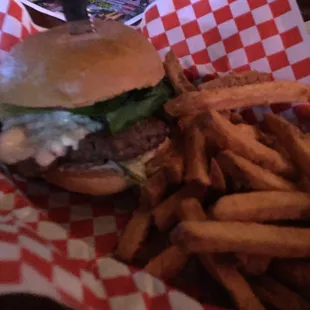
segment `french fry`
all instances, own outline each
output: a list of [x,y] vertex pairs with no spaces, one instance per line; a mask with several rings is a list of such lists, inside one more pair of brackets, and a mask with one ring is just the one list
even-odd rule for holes
[[154,219],[155,224],[158,228],[159,230],[164,231],[166,230],[176,222],[177,218],[177,210],[182,200],[190,195],[191,190],[188,186],[183,186],[181,189],[170,196],[165,200],[155,207],[152,212]]
[[266,304],[273,307],[274,309],[285,310],[290,309],[303,310],[310,309],[310,302],[304,299],[300,296],[285,286],[281,284],[272,278],[267,276],[261,276],[256,278],[251,281],[251,286],[254,292],[259,299]]
[[310,261],[303,259],[276,259],[272,264],[270,270],[271,274],[282,282],[291,287],[298,290],[305,290],[309,293],[310,281]]
[[253,309],[257,310],[261,310],[265,309],[258,299],[254,294],[250,286],[241,274],[237,270],[236,268],[231,265],[215,262],[215,265],[213,262],[213,266],[210,266],[210,262],[201,257],[200,260],[205,269],[210,272],[211,271],[214,278],[225,287],[235,302],[237,309],[244,310]]
[[[251,290],[248,284],[242,276],[236,269],[235,267],[221,261],[216,256],[209,254],[200,254],[199,258],[203,266],[209,274],[210,274],[220,283],[226,288],[228,292],[235,302],[239,309],[264,309]],[[180,220],[191,221],[199,221],[203,222],[207,220],[207,216],[203,210],[199,201],[193,198],[187,198],[182,201],[178,212]]]
[[180,64],[178,60],[172,50],[170,50],[167,54],[165,60],[164,65],[166,72],[166,73],[170,80],[175,90],[178,94],[183,93],[189,92],[197,90],[195,86],[188,80],[184,74],[183,69]]
[[184,160],[183,155],[180,151],[176,151],[167,156],[162,164],[162,168],[164,169],[168,182],[172,183],[173,184],[179,184],[182,182],[184,171]]
[[167,281],[173,278],[179,274],[185,266],[189,259],[190,255],[174,245],[172,245],[167,249],[163,252],[154,258],[152,258],[149,262],[144,268],[145,271],[158,278]]
[[239,131],[240,130],[243,134],[247,135],[250,138],[255,140],[259,140],[261,135],[261,133],[259,129],[254,126],[242,123],[236,125]]
[[218,191],[222,193],[226,192],[226,183],[225,178],[221,169],[216,160],[217,159],[212,158],[211,160],[210,169],[210,176],[212,187]]
[[238,260],[238,268],[242,270],[242,272],[248,275],[256,275],[254,276],[265,274],[270,264],[271,260],[271,258],[266,256],[256,255],[252,255],[240,253],[237,253],[236,256]]
[[310,257],[310,229],[286,227],[279,227],[271,225],[265,225],[253,223],[229,222],[218,222],[214,221],[198,222],[189,221],[180,223],[172,233],[171,238],[175,244],[193,253],[209,253],[216,252],[229,253],[231,252],[279,257]]
[[235,182],[240,182],[245,185],[248,186],[254,190],[261,191],[296,191],[296,188],[294,184],[275,174],[254,164],[248,160],[231,152],[227,150],[220,153],[216,158],[219,165],[224,174],[231,176]]
[[182,132],[191,125],[195,117],[195,116],[188,115],[183,117],[178,120],[178,126]]
[[179,117],[191,114],[194,114],[211,109],[219,111],[224,110],[228,110],[247,107],[257,105],[267,105],[280,103],[303,102],[307,102],[310,94],[309,86],[298,82],[284,81],[275,81],[271,82],[266,82],[258,84],[247,85],[238,87],[225,88],[210,90],[208,89],[194,92],[184,93],[177,97],[168,101],[165,105],[166,112],[172,116]]
[[191,197],[185,198],[187,199],[182,200],[178,209],[178,216],[181,221],[183,220],[188,221],[203,221],[207,220],[207,216],[205,212],[204,212],[200,203],[198,199]]
[[207,160],[205,152],[206,145],[205,143],[205,139],[200,130],[195,126],[190,126],[185,130],[184,145],[185,173],[185,178],[184,176],[185,183],[189,183],[200,184],[206,187],[208,187],[211,183],[210,179],[207,172]]
[[283,118],[277,115],[267,114],[265,117],[265,121],[268,127],[277,137],[286,149],[291,157],[303,172],[310,178],[310,151],[309,144],[304,134],[295,126]]
[[151,176],[148,180],[147,184],[140,189],[140,205],[148,206],[153,207],[159,203],[163,198],[166,192],[168,184],[168,181],[166,177],[165,172],[162,168],[161,170],[159,170]]
[[151,213],[147,211],[141,211],[137,210],[133,215],[131,219],[127,225],[119,241],[117,249],[115,255],[124,261],[131,262],[137,252],[140,248],[147,235],[149,228],[151,224]]
[[259,83],[266,82],[271,80],[270,75],[270,74],[262,72],[252,71],[246,71],[248,72],[236,73],[232,73],[222,77],[203,83],[198,86],[198,89],[202,90],[205,89],[210,89],[208,90],[219,88],[223,88],[248,85]]
[[233,221],[256,222],[274,221],[283,220],[295,220],[310,219],[310,194],[299,192],[264,191],[266,192],[256,192],[228,195],[230,196],[224,196],[220,198],[212,209],[212,214],[215,219],[223,221]]
[[212,132],[216,142],[221,149],[228,149],[239,155],[244,157],[253,162],[273,172],[285,175],[291,175],[294,171],[292,164],[280,154],[274,150],[269,148],[250,137],[245,133],[238,129],[238,126],[234,125],[224,118],[218,113],[215,111],[210,111],[209,113],[212,119],[210,122],[208,119],[206,126],[208,130]]

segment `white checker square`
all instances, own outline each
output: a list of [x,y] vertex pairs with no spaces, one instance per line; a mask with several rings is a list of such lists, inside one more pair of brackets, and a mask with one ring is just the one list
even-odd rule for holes
[[224,45],[222,41],[219,42],[208,46],[208,50],[209,56],[211,61],[214,61],[226,55],[226,51]]
[[305,77],[298,79],[299,82],[307,84],[310,84],[310,76],[306,76],[308,77]]
[[196,65],[197,67],[198,73],[199,71],[199,76],[203,77],[203,76],[211,74],[215,74],[216,72],[216,70],[215,70],[213,65],[210,63],[203,65]]
[[45,221],[41,221],[38,225],[37,231],[40,236],[48,240],[65,240],[68,238],[68,234],[66,230],[64,228],[57,224],[52,222]]
[[104,288],[100,280],[96,278],[93,274],[84,270],[81,270],[81,279],[85,286],[87,286],[92,292],[96,297],[101,298],[101,299],[106,298],[106,293]]
[[206,48],[206,45],[202,35],[198,34],[200,35],[196,35],[187,39],[187,43],[191,54],[192,54],[196,52],[200,51]]
[[250,66],[252,70],[255,70],[263,72],[271,73],[271,70],[269,62],[267,58],[265,57],[260,59],[259,59],[250,63]]
[[247,1],[242,0],[238,0],[231,3],[230,4],[230,8],[233,16],[236,17],[237,17],[244,14],[249,12],[250,11],[251,11]]
[[296,118],[296,116],[293,109],[291,108],[288,109],[284,111],[282,111],[279,113],[281,117],[282,117],[289,121],[293,122]]
[[69,239],[67,243],[67,250],[69,259],[78,260],[82,260],[89,261],[95,258],[95,250],[84,241],[77,239]]
[[10,0],[1,0],[0,3],[0,12],[5,13],[7,12],[9,3],[10,3]]
[[146,25],[149,35],[150,38],[154,37],[165,32],[164,26],[162,22],[161,18],[157,18],[147,23],[147,25]]
[[185,37],[182,29],[179,25],[179,27],[177,27],[167,31],[166,34],[170,45],[173,45],[186,39],[185,38]]
[[217,23],[214,17],[213,13],[210,13],[206,15],[197,19],[198,24],[200,29],[202,33],[204,33],[216,27],[217,27]]
[[20,209],[15,209],[13,212],[13,213],[17,218],[23,222],[32,223],[38,222],[39,218],[40,211],[30,206],[27,206]]
[[163,295],[166,291],[165,284],[164,286],[163,282],[158,279],[155,278],[151,275],[143,271],[137,271],[133,276],[133,278],[137,287],[139,291],[144,292],[151,297],[157,297],[155,296]]
[[177,14],[181,25],[185,24],[194,20],[196,20],[196,16],[192,6],[193,5],[189,5],[185,7],[176,11]]
[[96,262],[100,276],[105,279],[114,278],[120,276],[128,276],[130,273],[129,269],[126,265],[111,258],[105,257],[103,258],[99,258]]
[[22,263],[20,268],[22,276],[22,282],[20,287],[19,292],[23,292],[22,291],[39,295],[44,295],[59,301],[61,303],[57,289],[53,283],[47,278],[42,274],[41,274],[34,268],[28,264]]
[[114,216],[100,216],[102,217],[97,217],[93,219],[94,231],[94,235],[99,236],[97,235],[102,235],[110,233],[113,233],[117,231],[116,223],[115,218]]
[[20,258],[20,249],[19,245],[5,242],[5,241],[0,240],[0,260],[6,261],[9,260],[9,261],[14,260],[19,260]]
[[129,294],[125,296],[110,297],[109,301],[111,309],[112,310],[124,310],[122,309],[131,310],[147,310],[144,300],[141,295],[140,293],[135,293],[133,294]]
[[273,16],[270,8],[268,4],[261,6],[253,10],[252,9],[252,13],[255,23],[258,24],[268,21],[273,19]]
[[73,221],[78,221],[82,220],[91,219],[93,215],[92,208],[86,205],[71,205],[70,208],[70,220]]
[[292,66],[289,66],[285,67],[275,71],[273,71],[273,77],[277,80],[296,80],[294,73],[291,67]]
[[81,302],[83,299],[83,291],[82,284],[79,278],[74,275],[66,270],[58,266],[54,266],[53,271],[53,277],[56,285],[58,286],[65,292],[70,296],[77,300]]
[[228,1],[226,0],[211,0],[210,2],[209,0],[210,7],[211,7],[213,11],[217,10],[227,5],[228,5]]
[[22,32],[22,28],[21,21],[18,20],[14,17],[10,15],[6,15],[4,19],[4,21],[2,29],[3,32],[6,33],[10,34],[16,37],[20,37]]
[[181,57],[179,60],[181,64],[182,68],[187,69],[193,66],[194,64],[194,63],[193,59],[191,55],[186,55],[188,56]]
[[229,53],[228,56],[230,67],[232,69],[238,68],[247,64],[248,64],[248,59],[245,51],[242,47],[241,49],[239,49]]
[[168,293],[168,297],[170,305],[171,305],[171,309],[186,310],[190,309],[191,310],[203,310],[203,306],[193,299],[189,298],[184,294],[180,292],[176,291],[172,291]]
[[[159,1],[155,4],[154,5],[156,5],[159,13],[161,17],[169,14],[173,12],[174,12],[174,5],[172,0],[166,0],[163,2],[164,1]],[[147,8],[150,9],[153,5],[151,5]]]
[[15,207],[15,193],[4,193],[0,192],[0,211],[12,211]]
[[261,41],[261,39],[258,31],[256,26],[254,26],[250,28],[244,30],[239,33],[243,46],[248,46]]
[[310,58],[309,57],[309,50],[306,49],[303,42],[302,43],[292,46],[286,49],[287,56],[291,65],[302,60]]
[[[0,64],[7,56],[8,54],[9,53],[0,49]],[[0,42],[1,40],[1,31],[0,33]]]
[[16,225],[7,224],[3,223],[1,223],[0,226],[0,231],[2,231],[10,233],[16,233],[14,234],[18,233],[18,229]]
[[258,122],[262,122],[264,118],[264,114],[268,114],[273,112],[272,111],[270,107],[264,106],[254,106],[253,108],[252,106],[253,114],[254,112],[256,118]]
[[167,47],[166,47],[157,51],[157,52],[159,55],[162,61],[166,60],[165,59],[166,54],[170,51],[171,48],[169,46]]
[[38,256],[50,262],[52,261],[52,251],[48,246],[37,241],[24,235],[19,235],[19,241],[20,245],[37,256]]
[[28,12],[23,10],[22,19],[22,23],[25,28],[30,32],[31,28],[31,19],[28,13]]
[[295,27],[296,27],[296,19],[295,15],[291,12],[288,12],[274,19],[276,25],[279,32],[280,33],[286,32],[287,31]]
[[220,31],[221,37],[222,39],[226,39],[226,38],[230,37],[235,34],[238,33],[238,30],[234,20],[232,19],[218,25],[219,33]]
[[267,56],[272,55],[276,53],[284,50],[284,48],[281,37],[278,35],[276,35],[263,40],[262,41],[262,42],[265,52]]

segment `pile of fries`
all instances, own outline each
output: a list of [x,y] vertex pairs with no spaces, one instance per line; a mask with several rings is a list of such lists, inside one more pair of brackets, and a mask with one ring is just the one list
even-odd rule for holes
[[168,282],[179,275],[191,257],[196,256],[204,270],[227,291],[237,309],[310,309],[310,136],[285,119],[273,114],[265,115],[263,130],[246,123],[236,109],[257,105],[267,105],[280,103],[307,102],[310,96],[310,87],[301,83],[272,81],[267,73],[251,72],[233,74],[207,82],[196,87],[187,80],[175,56],[170,52],[167,56],[165,64],[167,74],[170,78],[179,96],[166,103],[165,110],[179,122],[173,137],[163,146],[158,155],[147,164],[148,182],[140,191],[140,204],[122,235],[116,253],[117,258],[133,264],[143,248],[153,248],[149,236],[153,235],[153,241],[167,231],[165,247],[159,254],[152,254],[144,266],[145,271]]

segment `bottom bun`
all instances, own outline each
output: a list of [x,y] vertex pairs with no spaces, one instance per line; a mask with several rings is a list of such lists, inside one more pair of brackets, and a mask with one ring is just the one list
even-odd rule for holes
[[114,170],[105,168],[92,170],[80,168],[74,169],[76,170],[70,169],[61,168],[46,173],[42,176],[49,182],[70,191],[85,194],[96,196],[100,196],[109,195],[124,191],[126,189],[131,185],[132,185],[123,174]]

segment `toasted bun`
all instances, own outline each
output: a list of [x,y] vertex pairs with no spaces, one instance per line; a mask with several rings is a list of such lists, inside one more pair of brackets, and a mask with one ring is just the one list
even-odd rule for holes
[[123,191],[130,186],[130,184],[125,177],[125,176],[118,172],[114,171],[110,169],[101,169],[91,170],[79,168],[75,170],[59,169],[54,170],[47,172],[49,173],[44,174],[44,178],[49,182],[65,189],[69,191],[91,195],[96,196],[100,196],[109,195]]
[[149,87],[156,85],[164,77],[164,71],[162,63],[155,49],[142,34],[118,22],[95,20],[96,32],[70,36],[67,24],[29,37],[21,43],[16,45],[11,52],[5,59],[0,68],[0,90],[2,102],[20,106],[37,108],[42,107],[59,107],[72,108],[90,105],[97,101],[108,99],[127,91]]

